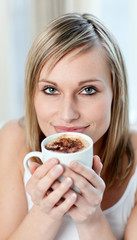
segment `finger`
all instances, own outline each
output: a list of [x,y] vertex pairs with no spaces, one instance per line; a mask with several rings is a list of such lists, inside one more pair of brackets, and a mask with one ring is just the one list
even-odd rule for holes
[[51,168],[59,163],[58,159],[54,158],[47,160],[46,162],[39,166],[41,167],[37,168],[33,175],[33,176],[39,180],[40,179],[44,177],[48,172]]
[[[81,194],[77,193],[77,201],[75,202],[75,206],[78,207],[78,208],[83,210],[83,211],[87,211],[88,207],[89,209],[89,204],[87,201],[85,205],[85,202],[86,200],[85,199]],[[69,194],[72,194],[74,192],[71,188],[63,195],[62,200],[63,201],[65,199],[71,195]],[[58,188],[56,187],[58,187],[60,183],[57,181],[50,187],[54,190]],[[55,205],[59,205],[61,202],[60,200],[60,202]],[[83,208],[83,206],[85,206],[84,209]],[[90,200],[91,202],[91,199]]]
[[85,166],[79,162],[75,161],[73,161],[72,163],[71,161],[70,167],[73,171],[79,174],[80,175],[74,175],[73,177],[71,176],[74,181],[74,185],[75,183],[78,188],[80,187],[83,188],[84,191],[86,191],[86,187],[88,186],[88,183],[92,184],[92,186],[96,187],[94,188],[104,189],[103,185],[104,187],[103,180],[99,177],[101,176],[98,176],[94,170],[90,168]]
[[[67,192],[63,195],[62,199],[66,199],[68,196],[74,192],[70,187]],[[56,190],[58,187],[60,183],[59,181],[55,181],[51,187],[53,190]],[[79,195],[78,193],[77,195]]]
[[[49,171],[55,166],[58,164],[58,160],[56,159],[50,159],[43,164],[38,166],[37,168],[36,164],[33,170],[33,165],[32,167],[32,171],[35,169],[36,166],[36,169],[33,174],[29,180],[26,185],[26,191],[31,195],[33,194],[34,195],[36,187],[38,183],[48,172]],[[32,163],[29,165],[33,164],[35,163]],[[31,166],[30,167],[31,169]]]
[[71,187],[72,183],[72,179],[68,177],[64,179],[62,183],[59,184],[57,189],[53,191],[49,194],[47,195],[49,196],[45,197],[41,203],[40,208],[41,206],[42,211],[47,212],[45,213],[49,213],[51,210],[59,201],[68,190]]
[[[31,172],[33,173],[31,177],[28,181],[26,185],[26,191],[31,195],[32,192],[35,188],[39,180],[43,178],[52,167],[58,164],[59,161],[56,159],[55,158],[47,160],[44,164],[38,166],[36,163],[29,162]],[[34,164],[36,165],[33,165]]]
[[47,192],[51,187],[51,186],[54,182],[63,172],[63,168],[60,164],[56,165],[48,172],[46,176],[45,175],[42,179],[41,178],[31,192],[32,200],[35,204],[40,204],[40,200],[41,202],[42,200],[43,199],[46,194],[47,196]]
[[[74,166],[73,166],[75,170],[72,170],[78,173],[73,176],[70,175],[74,182],[74,185],[76,185],[87,202],[92,201],[94,206],[94,204],[96,205],[100,203],[102,199],[103,193],[105,188],[105,184],[103,180],[96,174],[94,170],[84,166],[84,165],[78,162],[75,162],[78,164],[74,164]],[[72,167],[73,164],[71,164]]]
[[39,163],[35,162],[31,162],[29,163],[28,163],[30,172],[32,175],[35,171],[40,165]]
[[[86,189],[86,193],[82,194],[82,195],[77,193],[77,200],[71,209],[70,212],[72,215],[72,211],[75,212],[75,207],[79,208],[79,212],[80,210],[82,214],[91,214],[91,213],[94,209],[95,206],[99,205],[102,200],[102,195],[101,191],[96,190],[90,183],[86,181],[88,185],[88,187],[83,188]],[[73,193],[74,192],[71,188],[63,195],[62,199],[55,205],[60,205],[64,199],[66,199],[69,195]],[[52,189],[56,189],[59,185],[60,184],[57,180],[52,186]],[[83,207],[84,205],[84,209]]]
[[103,164],[102,164],[100,159],[99,156],[95,155],[93,158],[93,166],[92,167],[97,174],[100,175],[100,174],[102,170]]
[[67,213],[75,203],[77,199],[77,194],[73,192],[73,193],[68,196],[59,206],[54,207],[51,211],[51,215],[53,218],[57,217],[55,218],[59,219]]

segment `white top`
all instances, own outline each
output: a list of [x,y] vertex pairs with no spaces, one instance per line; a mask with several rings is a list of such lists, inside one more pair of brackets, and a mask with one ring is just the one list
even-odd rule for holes
[[[103,211],[117,240],[122,240],[124,236],[124,233],[128,218],[129,218],[131,211],[134,206],[135,200],[135,195],[137,188],[137,166],[136,169],[128,184],[128,185],[123,195],[117,203],[111,207]],[[75,240],[79,240],[78,234],[75,226],[73,222],[70,217],[66,215],[59,231],[55,239],[56,240],[68,240],[72,239]],[[24,178],[24,184],[26,185],[27,182],[31,176],[30,172],[25,171]],[[27,194],[28,204],[28,210],[32,209],[33,204],[29,195],[26,193]]]

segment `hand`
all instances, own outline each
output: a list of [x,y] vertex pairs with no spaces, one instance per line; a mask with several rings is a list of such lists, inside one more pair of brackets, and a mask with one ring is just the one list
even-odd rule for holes
[[[77,162],[72,163],[70,167],[74,172],[78,174],[74,180],[74,184],[79,188],[82,194],[79,196],[75,205],[69,212],[74,221],[79,222],[84,222],[89,220],[90,219],[94,219],[94,214],[95,216],[96,212],[100,206],[105,188],[105,184],[103,180],[101,179],[100,174],[102,167],[102,165],[98,156],[94,156],[93,163],[93,169],[88,168]],[[74,178],[71,175],[72,179]],[[80,209],[79,210],[79,211],[76,210]]]
[[[54,182],[62,175],[64,170],[57,159],[49,159],[49,160],[44,163],[44,164],[40,165],[36,163],[31,163],[30,168],[32,175],[26,186],[26,190],[30,195],[33,203],[39,206],[42,212],[46,213],[49,216],[55,220],[60,219],[64,216],[65,213],[69,211],[69,210],[73,205],[76,201],[77,195],[73,192],[69,193],[63,202],[61,199],[64,195],[70,188],[73,183],[71,178],[70,177],[66,177],[63,181],[62,183],[58,183],[58,185],[56,189],[52,191],[50,191],[51,188]],[[60,204],[58,204],[59,202],[60,201]]]
[[[77,200],[75,203],[68,212],[72,218],[76,223],[83,223],[87,222],[92,219],[94,219],[94,217],[100,206],[105,188],[105,184],[101,177],[100,178],[100,174],[102,167],[102,162],[101,164],[100,159],[98,156],[94,156],[93,163],[93,167],[92,169],[85,166],[78,162],[73,162],[70,166],[70,168],[64,166],[65,171],[63,172],[63,176],[65,177],[69,176],[73,179],[74,185],[76,185],[79,189],[81,193],[82,194],[77,194]],[[69,190],[64,196],[66,198],[69,194],[73,192],[73,190]],[[52,187],[54,189],[60,184],[56,182]]]

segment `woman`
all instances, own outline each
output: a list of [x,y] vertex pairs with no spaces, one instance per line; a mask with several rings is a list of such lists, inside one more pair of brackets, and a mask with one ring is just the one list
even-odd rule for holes
[[[88,14],[67,14],[51,22],[36,39],[29,53],[26,67],[25,84],[25,115],[23,119],[10,122],[3,127],[0,133],[0,156],[1,162],[0,175],[1,179],[0,183],[1,207],[0,219],[1,225],[0,240],[9,239],[13,240],[20,239],[46,240],[59,239],[98,239],[105,240],[118,239],[133,240],[137,238],[136,222],[137,216],[137,155],[137,133],[129,130],[127,81],[124,63],[121,53],[116,41],[111,33],[95,16]],[[45,137],[55,133],[64,131],[81,132],[86,134],[93,139],[94,145],[93,169],[87,168],[80,163],[74,162],[68,167],[62,166],[57,159],[49,159],[43,166],[36,161],[30,163],[30,173],[29,177],[23,167],[23,160],[27,152],[40,149],[40,143]],[[81,195],[70,189],[73,183],[80,189]],[[62,183],[57,182],[58,177],[63,175],[65,177]]]

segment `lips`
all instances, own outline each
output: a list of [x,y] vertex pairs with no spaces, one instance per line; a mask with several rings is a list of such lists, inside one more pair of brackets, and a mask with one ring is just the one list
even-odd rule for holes
[[81,133],[85,131],[85,129],[89,126],[81,127],[70,127],[58,126],[54,126],[55,129],[57,133],[66,132],[77,132]]

